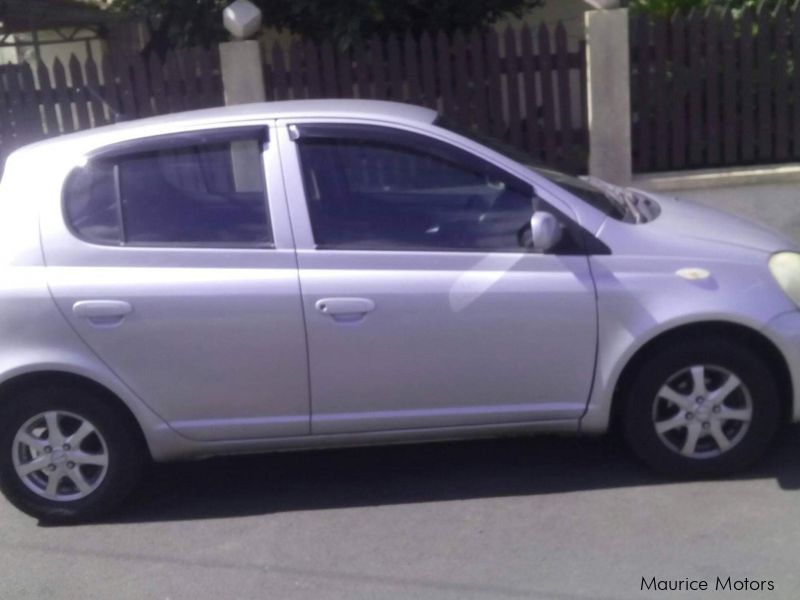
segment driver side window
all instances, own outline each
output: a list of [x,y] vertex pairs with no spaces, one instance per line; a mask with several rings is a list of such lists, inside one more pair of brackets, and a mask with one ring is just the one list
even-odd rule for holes
[[432,138],[389,128],[330,124],[326,125],[300,125],[297,141],[305,189],[315,242],[319,248],[396,250],[525,251],[525,231],[532,214],[533,189],[530,185],[467,152]]

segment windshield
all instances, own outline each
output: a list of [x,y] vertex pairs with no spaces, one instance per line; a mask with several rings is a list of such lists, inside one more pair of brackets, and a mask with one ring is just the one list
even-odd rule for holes
[[609,196],[605,191],[580,178],[554,170],[535,161],[525,152],[493,137],[460,126],[453,123],[446,117],[439,115],[432,124],[463,136],[489,148],[525,166],[544,178],[572,194],[605,214],[617,219],[624,219],[628,216],[625,206]]

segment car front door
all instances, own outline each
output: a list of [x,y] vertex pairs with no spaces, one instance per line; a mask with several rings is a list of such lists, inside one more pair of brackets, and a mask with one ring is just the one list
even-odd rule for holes
[[215,440],[301,435],[310,433],[307,359],[298,277],[278,158],[264,125],[170,135],[122,143],[93,154],[66,179],[62,210],[54,206],[42,216],[43,244],[50,286],[57,305],[78,334],[117,375],[174,429],[192,439]]
[[337,433],[570,420],[577,419],[585,408],[594,369],[597,324],[594,289],[586,256],[571,236],[552,254],[536,254],[526,247],[526,228],[533,210],[534,191],[528,182],[457,146],[402,127],[338,122],[317,123],[296,121],[279,122],[278,135],[297,250],[308,341],[312,398],[312,434]]

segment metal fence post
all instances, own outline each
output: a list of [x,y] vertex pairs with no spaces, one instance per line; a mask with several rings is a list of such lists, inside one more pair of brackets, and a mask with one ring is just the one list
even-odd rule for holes
[[629,35],[629,20],[628,9],[611,9],[586,12],[588,113],[589,147],[589,174],[623,186],[631,181],[632,171]]

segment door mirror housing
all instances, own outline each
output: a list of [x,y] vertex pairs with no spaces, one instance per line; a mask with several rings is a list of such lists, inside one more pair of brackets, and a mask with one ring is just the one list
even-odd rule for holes
[[544,253],[556,246],[562,238],[562,227],[560,223],[552,213],[541,210],[537,210],[530,219],[531,235],[531,246],[538,252]]

